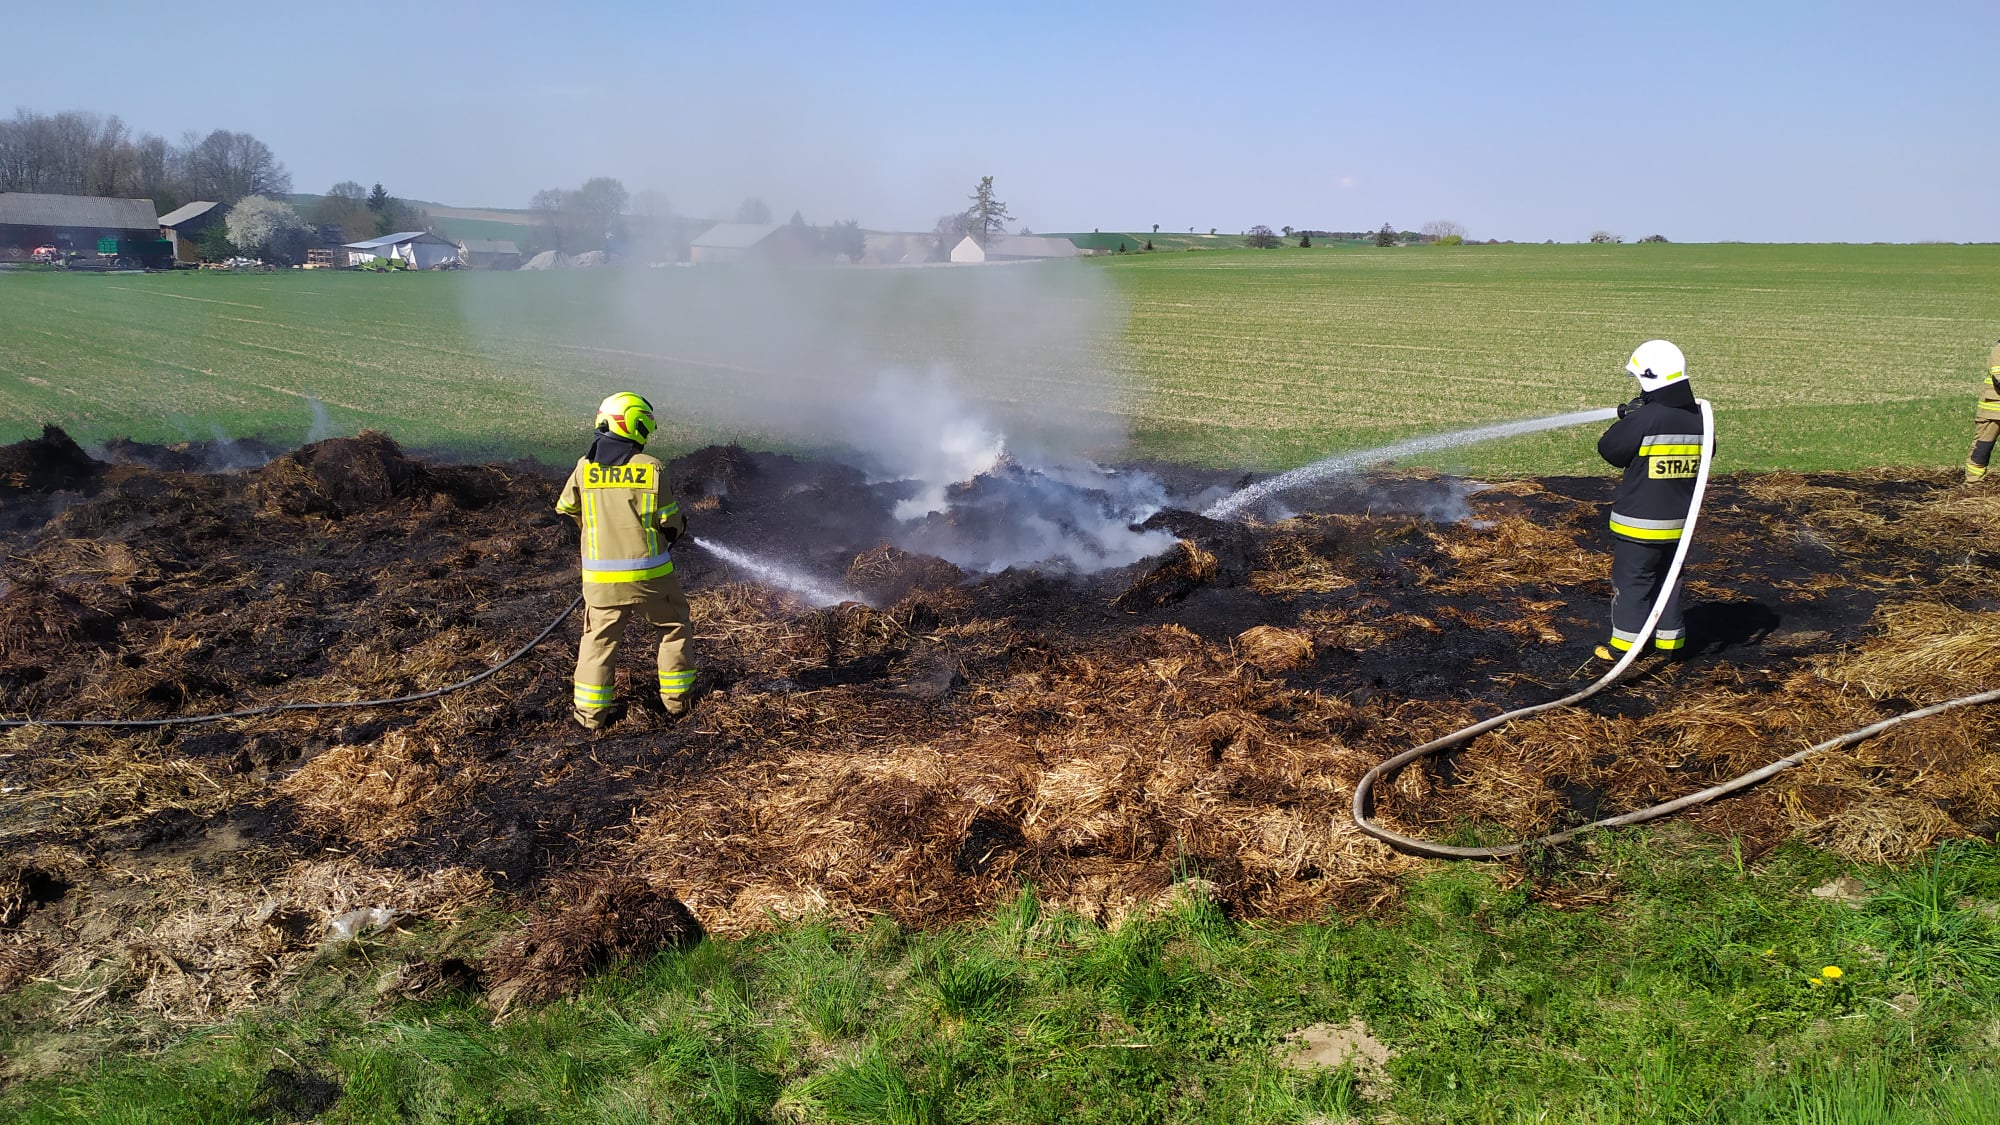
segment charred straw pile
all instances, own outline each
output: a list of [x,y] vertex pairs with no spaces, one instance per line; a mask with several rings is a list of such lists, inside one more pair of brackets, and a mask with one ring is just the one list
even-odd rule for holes
[[[529,918],[476,966],[405,966],[409,989],[482,981],[501,1004],[556,994],[609,959],[804,914],[936,924],[978,915],[1028,881],[1049,901],[1109,922],[1151,907],[1196,875],[1241,914],[1301,920],[1382,903],[1412,863],[1350,829],[1345,807],[1357,776],[1383,756],[1505,706],[1550,697],[1587,679],[1609,599],[1601,518],[1608,480],[1516,481],[1469,496],[1474,519],[1447,526],[1357,503],[1250,528],[1172,514],[1178,551],[1092,578],[965,574],[945,562],[814,527],[807,561],[877,602],[812,610],[685,551],[706,696],[676,725],[649,704],[649,639],[634,637],[620,679],[632,713],[605,735],[588,738],[567,720],[574,623],[530,657],[480,686],[412,709],[292,714],[202,727],[0,733],[0,989],[54,975],[77,1015],[114,1001],[199,1020],[270,996],[328,941],[502,906]],[[0,589],[0,712],[49,718],[173,716],[284,701],[376,698],[440,686],[493,663],[531,637],[574,595],[574,532],[551,512],[555,475],[532,465],[447,466],[410,457],[380,434],[320,442],[248,471],[202,472],[142,446],[106,465],[55,433],[0,451],[0,523],[9,555]],[[1529,834],[1673,797],[1907,707],[1991,687],[2000,615],[1980,539],[2000,503],[1937,474],[1729,477],[1714,486],[1689,591],[1698,650],[1574,711],[1538,717],[1393,780],[1378,802],[1390,824],[1435,835]],[[1971,710],[1821,759],[1686,820],[1759,850],[1795,834],[1860,859],[1906,859],[1938,838],[2000,827],[1999,715]],[[703,451],[675,466],[701,535],[748,549],[782,550],[813,512],[882,503],[852,471],[727,448]]]

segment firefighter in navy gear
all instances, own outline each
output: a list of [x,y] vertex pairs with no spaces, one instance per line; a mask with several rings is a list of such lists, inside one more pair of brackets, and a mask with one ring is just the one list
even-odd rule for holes
[[1606,660],[1647,641],[1640,633],[1658,598],[1666,603],[1651,639],[1659,650],[1674,651],[1685,647],[1686,634],[1679,601],[1679,584],[1672,590],[1661,589],[1689,516],[1702,448],[1703,420],[1688,379],[1681,350],[1666,340],[1644,342],[1632,355],[1625,369],[1639,380],[1641,396],[1619,407],[1619,418],[1600,438],[1597,449],[1606,462],[1625,470],[1611,507],[1610,528],[1614,536],[1612,629],[1609,641],[1596,649],[1596,656]]
[[615,657],[628,623],[636,617],[664,631],[658,653],[658,692],[669,715],[677,717],[688,711],[697,673],[687,651],[693,630],[688,603],[673,573],[670,548],[686,531],[686,522],[673,495],[664,464],[642,450],[657,425],[651,405],[639,395],[620,392],[603,401],[595,421],[596,435],[587,454],[578,461],[559,495],[556,511],[577,519],[581,536],[581,573],[585,607],[584,627],[573,683],[573,711],[576,721],[591,731],[605,728],[617,714],[614,686]]
[[1981,395],[1975,414],[1975,441],[1965,466],[1965,483],[1972,484],[1982,481],[1987,475],[1996,439],[2000,439],[2000,342],[1996,344],[1989,356],[1988,374],[1981,387]]

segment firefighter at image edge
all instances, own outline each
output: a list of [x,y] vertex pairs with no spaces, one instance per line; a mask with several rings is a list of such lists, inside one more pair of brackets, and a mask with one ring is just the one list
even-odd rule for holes
[[689,605],[673,572],[669,548],[686,533],[686,521],[675,501],[664,464],[642,451],[657,424],[651,403],[637,394],[621,392],[604,399],[595,418],[595,436],[587,454],[578,461],[559,495],[555,511],[577,519],[580,532],[584,625],[573,682],[573,714],[578,723],[592,731],[605,729],[619,714],[614,693],[615,656],[628,624],[636,617],[664,631],[658,650],[658,690],[668,715],[677,718],[688,711],[697,673],[688,652],[693,630]]
[[1678,347],[1662,339],[1640,344],[1625,367],[1639,382],[1641,396],[1618,407],[1619,418],[1599,439],[1597,450],[1605,461],[1625,470],[1613,500],[1609,524],[1614,537],[1612,572],[1614,590],[1611,638],[1594,650],[1597,658],[1609,660],[1647,639],[1640,634],[1657,598],[1667,599],[1652,639],[1658,650],[1677,651],[1687,644],[1678,582],[1673,590],[1660,589],[1684,531],[1700,460],[1704,424]]
[[1965,484],[1978,483],[1986,477],[1996,439],[2000,439],[2000,343],[1996,343],[1989,356],[1987,376],[1981,388],[1981,396],[1975,414],[1975,441],[1965,466]]

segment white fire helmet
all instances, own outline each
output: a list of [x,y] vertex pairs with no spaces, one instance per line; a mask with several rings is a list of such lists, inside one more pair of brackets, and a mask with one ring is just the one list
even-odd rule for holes
[[1640,345],[1632,354],[1625,369],[1637,378],[1643,392],[1654,392],[1686,377],[1684,356],[1677,346],[1667,340],[1650,340]]

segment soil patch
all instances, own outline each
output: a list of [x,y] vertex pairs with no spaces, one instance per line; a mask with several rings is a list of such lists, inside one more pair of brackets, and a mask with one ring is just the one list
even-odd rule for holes
[[1288,1035],[1279,1050],[1279,1064],[1293,1070],[1340,1069],[1351,1066],[1365,1095],[1371,1098],[1381,1098],[1389,1092],[1389,1080],[1385,1067],[1394,1056],[1388,1047],[1369,1033],[1365,1023],[1357,1017],[1345,1025],[1315,1024]]

